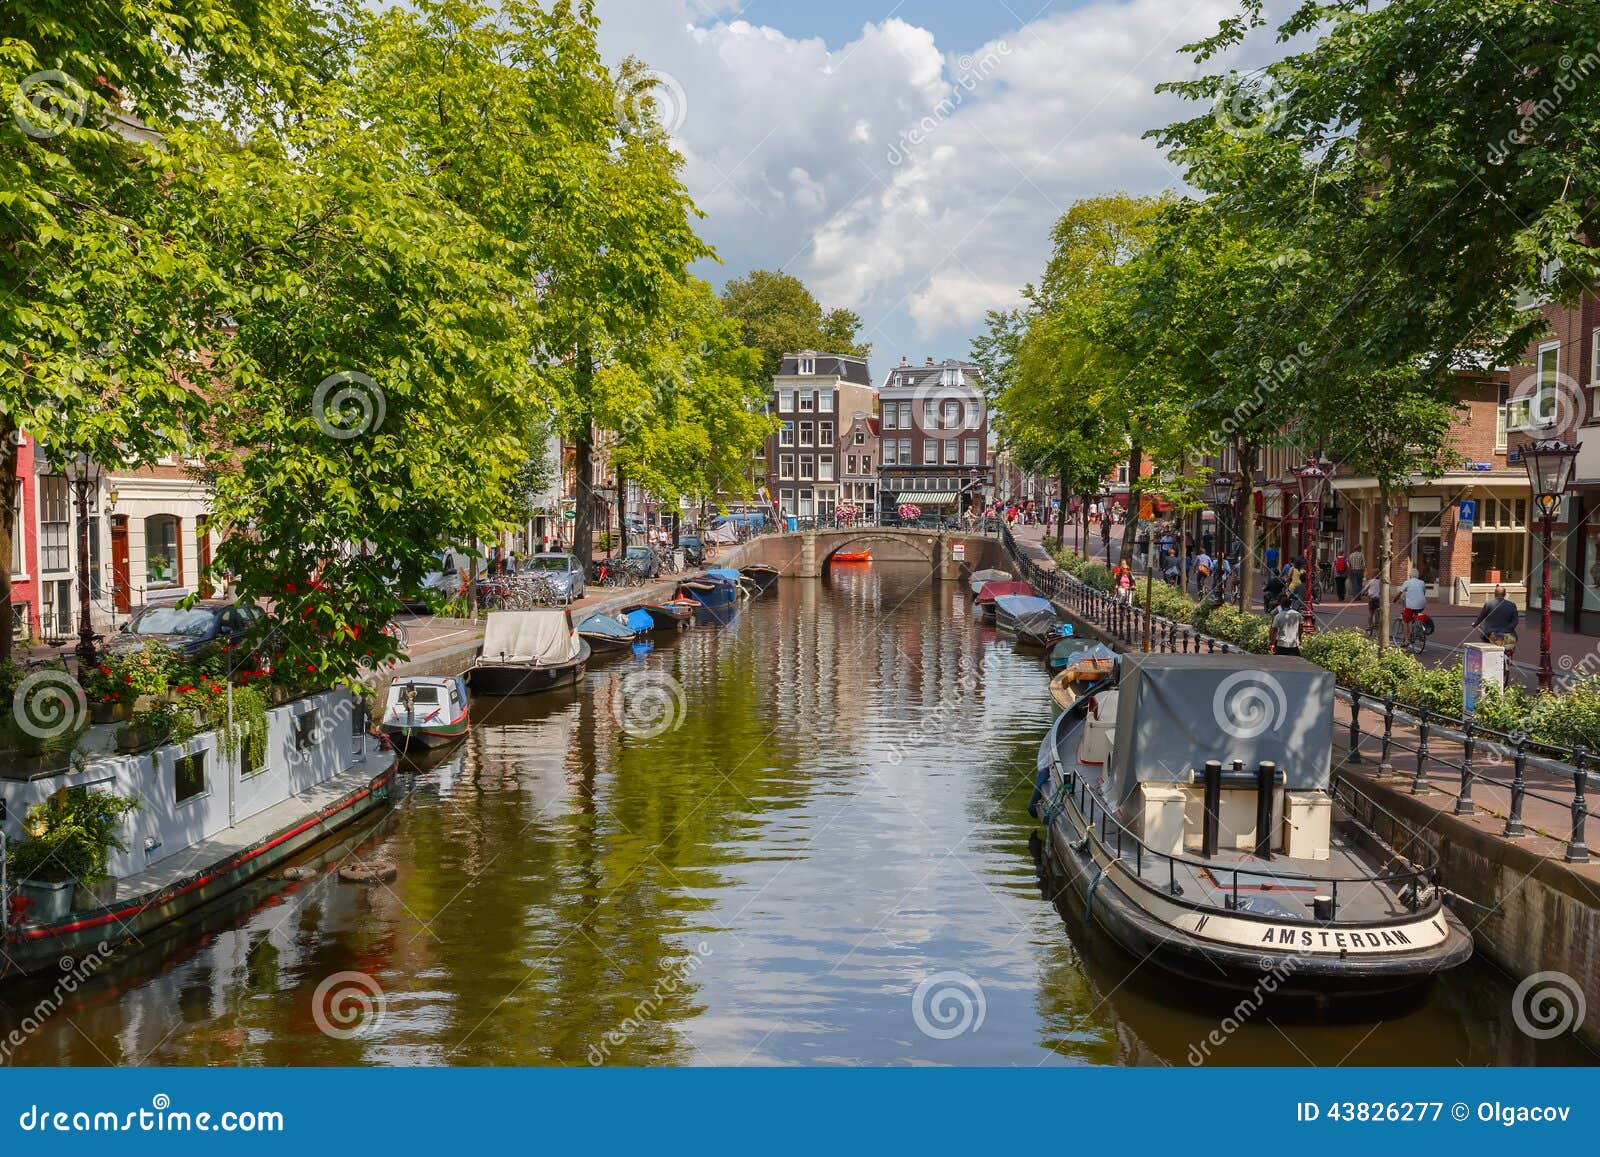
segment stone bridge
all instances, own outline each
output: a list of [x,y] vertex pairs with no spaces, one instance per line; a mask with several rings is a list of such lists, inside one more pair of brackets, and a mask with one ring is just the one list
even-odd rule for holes
[[1002,547],[996,537],[954,530],[927,530],[915,528],[865,526],[854,528],[822,529],[760,536],[738,547],[735,560],[718,565],[745,565],[759,562],[777,568],[784,577],[821,578],[837,552],[870,550],[875,562],[913,563],[930,568],[935,579],[956,581],[975,570],[998,567],[1011,570]]

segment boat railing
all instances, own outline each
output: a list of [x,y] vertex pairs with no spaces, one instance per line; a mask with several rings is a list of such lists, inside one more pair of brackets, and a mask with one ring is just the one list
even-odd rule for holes
[[[1050,759],[1064,787],[1055,800],[1044,800],[1045,822],[1055,819],[1064,804],[1068,787],[1086,833],[1126,868],[1131,859],[1134,879],[1148,890],[1173,896],[1183,895],[1178,878],[1179,868],[1217,878],[1228,875],[1223,911],[1244,912],[1240,900],[1241,880],[1265,882],[1286,888],[1300,886],[1327,887],[1327,894],[1314,896],[1312,910],[1303,915],[1281,917],[1315,923],[1336,922],[1341,905],[1340,890],[1343,885],[1348,902],[1350,889],[1389,886],[1408,906],[1406,921],[1434,913],[1442,906],[1434,865],[1415,866],[1405,871],[1358,876],[1313,875],[1299,872],[1276,872],[1175,855],[1150,848],[1099,800],[1081,775],[1066,772],[1052,742]],[[1385,921],[1364,919],[1352,923],[1380,924]],[[1057,722],[1057,727],[1070,716],[1063,714]]]

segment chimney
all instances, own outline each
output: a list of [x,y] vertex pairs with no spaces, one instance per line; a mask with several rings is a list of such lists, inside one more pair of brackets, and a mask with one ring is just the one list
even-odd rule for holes
[[909,365],[908,360],[903,354],[900,360],[900,366],[904,367]]
[[925,363],[927,367],[932,367],[935,365],[935,361],[932,356],[928,356]]

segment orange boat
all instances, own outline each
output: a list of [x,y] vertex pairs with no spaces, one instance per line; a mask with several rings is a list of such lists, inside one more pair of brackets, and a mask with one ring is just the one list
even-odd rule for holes
[[849,563],[870,563],[872,559],[871,550],[866,551],[846,552],[845,551],[837,552],[832,556],[833,561]]

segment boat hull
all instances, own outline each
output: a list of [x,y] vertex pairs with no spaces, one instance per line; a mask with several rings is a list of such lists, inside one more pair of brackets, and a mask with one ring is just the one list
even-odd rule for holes
[[138,897],[115,901],[102,908],[77,912],[50,924],[30,924],[8,930],[0,957],[0,979],[57,968],[62,957],[82,958],[86,953],[98,953],[103,943],[113,952],[131,941],[135,946],[161,926],[185,916],[236,889],[390,802],[396,767],[392,758],[384,770],[311,816],[303,818],[217,863],[201,868],[194,876]]
[[694,606],[687,605],[641,604],[624,609],[629,612],[642,609],[652,617],[654,632],[669,633],[686,629],[693,623]]
[[592,635],[579,631],[580,636],[590,647],[592,652],[611,651],[630,651],[638,635],[627,638],[605,635]]
[[469,669],[466,676],[469,685],[475,694],[506,697],[537,693],[576,683],[582,678],[591,655],[591,649],[587,641],[580,638],[578,655],[567,663],[542,665],[522,664],[478,664]]
[[734,584],[725,582],[706,583],[700,582],[686,582],[680,585],[679,593],[692,599],[704,608],[720,608],[728,606],[737,601],[738,589]]
[[741,570],[741,575],[755,586],[758,593],[765,593],[773,589],[776,585],[780,574],[776,568],[758,564],[746,567]]
[[469,728],[464,720],[460,726],[434,729],[408,728],[403,726],[383,725],[379,730],[397,750],[406,751],[434,750],[458,742],[465,737]]
[[[1129,865],[1100,844],[1086,828],[1069,791],[1059,807],[1045,809],[1048,849],[1070,888],[1070,903],[1125,951],[1191,983],[1229,991],[1259,992],[1270,978],[1269,992],[1321,1000],[1407,990],[1466,962],[1472,954],[1472,938],[1458,919],[1443,906],[1401,929],[1414,937],[1420,927],[1437,937],[1435,942],[1391,952],[1339,951],[1338,945],[1373,945],[1394,943],[1395,925],[1306,922],[1292,927],[1241,912],[1221,913],[1168,896],[1156,899],[1150,890],[1126,880]],[[1173,922],[1177,919],[1237,929],[1231,941],[1197,935]],[[1082,692],[1063,713],[1055,726],[1071,729],[1081,722],[1088,695]],[[1042,746],[1039,766],[1047,769],[1049,752]],[[1055,793],[1055,782],[1049,782],[1044,797]],[[1054,727],[1043,743],[1054,744]]]

